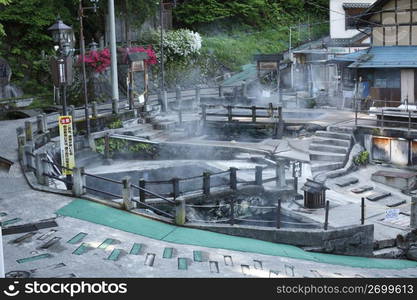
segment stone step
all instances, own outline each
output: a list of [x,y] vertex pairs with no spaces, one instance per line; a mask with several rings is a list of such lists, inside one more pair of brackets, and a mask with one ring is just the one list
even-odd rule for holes
[[351,134],[355,133],[354,132],[354,128],[352,127],[339,127],[336,125],[334,126],[330,126],[328,127],[328,131],[340,133]]
[[352,192],[358,194],[373,190],[374,189],[373,186],[366,185],[364,186],[360,186],[362,187],[355,188],[351,190]]
[[329,162],[325,163],[325,162],[320,163],[316,162],[311,164],[311,169],[312,173],[322,172],[326,171],[330,171],[339,169],[343,167],[343,163],[337,162]]
[[329,152],[310,151],[310,161],[324,161],[335,162],[339,162],[343,163],[345,160],[346,156],[345,154],[341,154]]
[[353,177],[349,177],[345,178],[340,178],[336,180],[335,184],[339,186],[340,187],[345,187],[354,184],[358,183],[360,181],[357,178]]
[[371,201],[377,201],[381,199],[385,198],[391,195],[391,193],[389,192],[376,192],[367,197],[366,198]]
[[315,134],[316,136],[330,138],[332,139],[345,140],[350,142],[351,138],[351,135],[349,134],[335,132],[325,131],[317,131]]
[[329,152],[334,153],[347,154],[349,149],[348,148],[348,147],[337,146],[329,145],[317,144],[313,142],[313,143],[310,144],[309,149],[310,151],[314,151]]
[[351,146],[350,145],[350,141],[346,140],[342,140],[330,138],[320,137],[314,137],[312,143],[317,144],[334,146],[347,147]]

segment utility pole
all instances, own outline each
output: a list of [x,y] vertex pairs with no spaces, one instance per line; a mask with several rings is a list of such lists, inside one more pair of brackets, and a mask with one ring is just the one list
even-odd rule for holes
[[115,17],[114,0],[108,0],[109,19],[110,35],[110,40],[111,62],[111,71],[112,93],[112,100],[114,100],[119,101],[118,80],[117,63],[116,42],[115,21]]
[[164,8],[163,4],[163,0],[160,0],[160,12],[159,10],[160,18],[160,33],[161,61],[161,84],[162,92],[166,91],[165,90],[165,86],[164,69],[164,56],[163,37],[164,39],[163,30],[164,25],[163,20],[163,12]]
[[83,91],[85,110],[86,134],[86,138],[89,139],[91,131],[90,127],[89,112],[88,98],[87,89],[87,78],[86,74],[85,57],[85,43],[84,34],[83,29],[84,31],[83,25],[84,9],[81,0],[79,2],[79,10],[80,32],[80,49],[82,60],[82,73]]

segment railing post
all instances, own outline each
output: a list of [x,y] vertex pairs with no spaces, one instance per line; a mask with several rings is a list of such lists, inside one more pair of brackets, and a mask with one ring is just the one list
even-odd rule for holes
[[230,170],[230,188],[235,191],[237,190],[237,168],[233,167],[231,167]]
[[142,190],[146,188],[146,183],[145,179],[141,178],[139,181],[139,186],[141,189],[139,191],[139,201],[144,203],[146,200],[145,201],[146,194],[144,190]]
[[179,123],[181,126],[183,122],[182,111],[181,106],[178,111],[178,115]]
[[230,225],[234,225],[235,223],[235,209],[234,204],[235,204],[233,199],[230,199]]
[[242,96],[243,98],[247,98],[247,83],[244,81],[242,84],[241,89],[242,87]]
[[110,137],[109,133],[106,133],[105,137],[104,138],[104,155],[105,159],[109,159],[110,157]]
[[85,194],[85,187],[86,181],[85,179],[84,168],[80,168],[76,167],[74,168],[73,169],[73,177],[72,188],[72,192],[74,196],[79,197]]
[[381,113],[382,111],[381,118],[381,123],[382,121],[381,125],[382,129],[384,128],[384,111],[382,108]]
[[363,196],[361,199],[361,225],[364,225],[365,223],[365,199]]
[[210,185],[211,187],[210,178],[211,174],[208,172],[204,172],[203,175],[203,194],[205,195],[209,195],[210,193]]
[[119,106],[118,99],[112,99],[112,112],[114,115],[118,115],[119,111]]
[[176,87],[176,101],[178,105],[179,107],[182,101],[182,93],[181,88],[178,84]]
[[409,118],[407,119],[409,119],[408,126],[408,131],[412,130],[411,129],[411,111],[409,111],[408,114],[409,114]]
[[19,161],[22,161],[22,164],[25,165],[25,159],[24,146],[26,142],[25,137],[24,135],[20,135],[17,137],[18,141],[18,157]]
[[329,201],[326,201],[325,211],[325,215],[324,230],[328,230],[328,226],[329,210]]
[[166,91],[165,90],[160,92],[161,108],[162,112],[167,112],[168,108],[168,96]]
[[180,226],[185,224],[186,222],[186,200],[182,197],[180,197],[175,200],[175,224]]
[[354,100],[355,110],[355,126],[359,125],[358,124],[358,102],[355,96]]
[[236,85],[233,89],[233,94],[234,102],[236,103],[238,100],[239,95],[238,91],[238,87]]
[[202,112],[202,119],[203,123],[205,123],[207,118],[207,109],[206,104],[202,104],[201,106]]
[[200,85],[197,85],[195,89],[195,107],[199,108],[201,101],[201,89]]
[[276,178],[276,183],[277,187],[281,188],[285,187],[286,183],[285,172],[285,166],[283,161],[277,161],[275,172]]
[[224,90],[223,86],[220,85],[219,88],[219,97],[222,98],[224,97]]
[[43,134],[41,133],[46,133],[47,130],[45,124],[46,126],[45,117],[47,115],[43,114],[42,114],[37,116],[37,132]]
[[45,164],[42,159],[46,159],[46,154],[42,153],[37,153],[35,156],[35,170],[36,168],[35,174],[39,185],[47,185],[48,181],[47,177],[44,175],[45,171]]
[[228,105],[227,108],[228,118],[228,122],[232,122],[233,118],[232,111],[232,106]]
[[276,228],[279,229],[280,229],[281,225],[281,199],[280,197],[278,198],[277,209],[276,224]]
[[277,139],[281,139],[283,137],[284,127],[284,121],[282,115],[282,107],[280,106],[278,106],[278,117],[277,132],[276,137]]
[[33,139],[33,130],[32,123],[29,121],[25,121],[25,131],[26,141],[32,141]]
[[412,229],[416,229],[417,227],[417,197],[413,196],[411,199],[410,216],[410,228]]
[[26,160],[26,170],[32,171],[33,167],[34,169],[33,156],[33,146],[31,145],[26,144],[24,147],[24,149]]
[[73,133],[75,136],[77,132],[76,123],[76,112],[75,107],[74,105],[70,105],[69,107],[72,119],[73,129]]
[[98,116],[98,108],[97,103],[98,102],[94,101],[92,103],[92,118],[96,119]]
[[172,179],[173,189],[173,197],[175,201],[179,196],[180,194],[179,184],[179,180],[178,178],[174,178]]
[[252,122],[255,123],[256,123],[256,118],[257,120],[256,115],[256,106],[252,106],[251,108],[252,118]]
[[125,209],[127,210],[131,210],[134,206],[133,207],[132,196],[132,192],[131,181],[130,177],[127,176],[122,179],[122,186],[123,204]]
[[263,171],[263,167],[261,166],[256,166],[255,171],[255,185],[259,185],[262,186],[263,184],[263,180],[262,176]]

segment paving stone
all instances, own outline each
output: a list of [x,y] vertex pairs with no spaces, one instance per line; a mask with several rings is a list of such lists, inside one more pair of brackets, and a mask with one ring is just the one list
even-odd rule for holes
[[15,239],[10,242],[11,243],[17,244],[23,242],[23,241],[28,239],[35,235],[37,233],[35,232],[32,232],[25,234]]
[[134,255],[139,255],[143,247],[143,244],[135,243],[134,243],[131,249],[129,254]]
[[77,244],[83,240],[87,235],[87,233],[79,232],[81,233],[79,233],[69,240],[68,239],[67,243],[72,244]]
[[224,256],[224,262],[226,266],[233,266],[233,261],[231,256]]
[[72,254],[79,255],[81,255],[85,253],[91,249],[91,248],[88,244],[84,243],[82,243],[79,247],[72,252]]
[[107,260],[117,261],[119,258],[122,252],[122,250],[120,249],[114,249],[111,253],[107,258]]
[[203,255],[201,251],[198,251],[194,250],[193,253],[193,260],[196,262],[203,262]]
[[114,239],[108,238],[104,240],[98,247],[98,249],[106,249],[106,248],[114,243]]
[[336,185],[341,186],[339,187],[344,187],[348,186],[352,184],[358,183],[360,181],[356,178],[354,177],[350,177],[346,178],[343,178],[339,179],[336,181]]
[[178,269],[181,270],[187,270],[188,268],[188,262],[187,258],[178,258]]
[[219,269],[218,262],[216,261],[211,261],[209,262],[210,272],[213,273],[219,273]]
[[280,271],[270,270],[269,274],[269,278],[277,278],[279,277],[279,273],[281,272],[278,272]]
[[285,272],[287,276],[295,277],[293,276],[295,276],[295,272],[294,271],[295,267],[291,265],[287,265],[286,263],[285,268]]
[[15,260],[20,264],[23,263],[30,262],[38,260],[47,258],[51,258],[52,256],[51,254],[47,253],[39,255],[38,255],[25,258]]
[[243,274],[246,275],[250,275],[250,266],[248,265],[241,265],[241,269]]
[[392,200],[387,203],[386,204],[387,207],[395,207],[406,203],[406,200],[392,199],[394,200]]
[[51,230],[44,234],[39,237],[38,240],[44,240],[46,239],[53,234],[54,234],[58,231],[54,229],[51,229]]
[[370,201],[377,201],[381,199],[385,198],[392,195],[391,194],[390,192],[376,192],[372,194],[367,197],[366,198]]
[[357,193],[358,194],[373,190],[374,189],[373,186],[366,185],[364,186],[360,186],[362,187],[355,188],[351,190],[353,193]]
[[43,249],[47,249],[49,248],[60,241],[61,239],[61,237],[54,237],[42,245],[41,246],[40,248]]
[[163,258],[167,259],[171,259],[173,256],[174,249],[172,248],[165,248],[163,254]]
[[152,267],[154,263],[155,258],[155,254],[153,253],[147,253],[145,260],[144,265],[149,266],[151,266]]
[[258,260],[254,260],[254,268],[260,270],[262,270],[263,269],[262,262]]

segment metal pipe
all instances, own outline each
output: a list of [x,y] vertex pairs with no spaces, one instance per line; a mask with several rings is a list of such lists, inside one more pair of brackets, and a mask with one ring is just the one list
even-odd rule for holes
[[110,33],[110,40],[111,62],[111,71],[112,93],[112,99],[119,101],[118,79],[117,64],[116,40],[115,19],[115,17],[114,0],[108,0],[109,21]]
[[91,132],[90,128],[89,111],[88,101],[87,86],[86,68],[85,63],[85,45],[83,28],[83,24],[84,10],[82,6],[82,1],[80,1],[79,4],[79,9],[80,31],[80,46],[82,61],[81,66],[82,64],[82,71],[83,91],[84,101],[85,109],[84,107],[85,112],[86,132],[86,137],[89,138]]
[[160,12],[159,10],[160,16],[160,43],[161,59],[161,85],[162,91],[165,91],[165,87],[164,68],[164,56],[163,37],[164,39],[163,30],[163,8],[163,2],[164,1],[160,0]]

